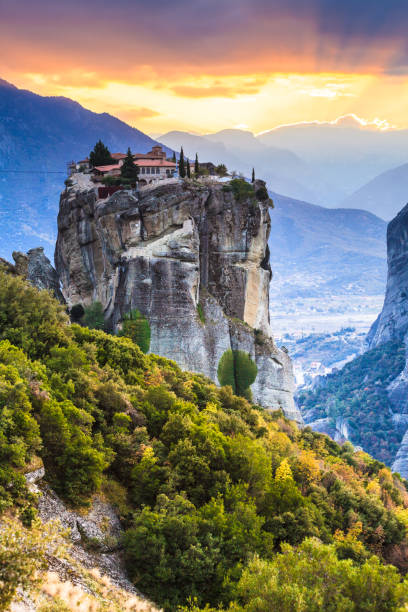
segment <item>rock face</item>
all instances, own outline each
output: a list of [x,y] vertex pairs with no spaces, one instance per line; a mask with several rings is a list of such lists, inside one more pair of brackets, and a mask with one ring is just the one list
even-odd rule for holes
[[106,199],[99,199],[91,183],[86,187],[80,175],[72,175],[73,186],[61,195],[55,261],[64,296],[69,306],[79,303],[86,305],[96,300],[103,304],[106,320],[113,330],[118,328],[125,313],[137,307],[148,319],[151,327],[151,352],[176,360],[182,368],[202,373],[216,381],[218,362],[227,349],[240,349],[248,351],[258,366],[258,374],[252,389],[255,402],[272,409],[282,408],[290,418],[302,420],[293,402],[293,374],[289,357],[274,345],[269,326],[269,286],[271,275],[267,243],[270,227],[268,204],[253,197],[241,200],[235,197],[230,188],[217,182],[197,183],[176,181],[140,191],[137,195],[122,190]]
[[0,258],[0,268],[9,274],[20,276],[28,280],[31,284],[39,289],[46,289],[52,291],[55,297],[60,301],[64,303],[64,299],[60,287],[58,276],[56,271],[52,266],[48,258],[45,256],[43,247],[39,247],[28,250],[27,254],[15,250],[12,254],[14,261],[14,265]]
[[388,269],[386,293],[382,311],[372,327],[367,337],[367,343],[371,349],[392,339],[402,339],[408,330],[408,204],[400,212],[389,224],[387,230],[387,255]]
[[[388,271],[386,293],[382,311],[373,325],[367,337],[367,343],[370,349],[391,340],[403,340],[407,348],[408,346],[408,208],[407,204],[389,224],[387,230],[387,251]],[[405,368],[396,379],[390,383],[387,390],[389,398],[394,409],[393,420],[396,429],[405,433],[392,468],[403,476],[408,478],[408,353],[407,351]]]

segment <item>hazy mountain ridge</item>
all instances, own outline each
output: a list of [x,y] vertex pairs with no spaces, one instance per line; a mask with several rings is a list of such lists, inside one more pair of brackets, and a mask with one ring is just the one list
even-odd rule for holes
[[[282,126],[256,136],[247,130],[231,129],[201,136],[195,135],[193,141],[187,132],[170,132],[157,139],[177,150],[183,145],[191,157],[197,153],[204,157],[212,155],[232,168],[249,176],[252,166],[256,167],[257,174],[266,180],[273,190],[298,199],[311,201],[330,207],[343,206],[370,210],[388,220],[395,214],[395,207],[376,204],[372,209],[370,198],[366,199],[364,191],[349,202],[348,198],[368,182],[376,178],[380,174],[407,162],[408,130],[383,130],[365,126],[351,116],[334,123],[323,123],[315,122]],[[389,202],[399,199],[392,182],[389,185]],[[213,143],[212,149],[208,143]]]
[[329,209],[270,192],[276,208],[271,214],[272,224],[269,243],[274,281],[271,288],[275,300],[299,297],[323,296],[334,291],[341,294],[348,293],[375,294],[384,292],[386,273],[386,249],[385,244],[386,222],[367,211],[351,209]]

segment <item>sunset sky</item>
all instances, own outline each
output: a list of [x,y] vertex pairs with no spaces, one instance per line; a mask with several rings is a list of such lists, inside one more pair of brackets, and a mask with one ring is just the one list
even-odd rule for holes
[[0,77],[42,95],[63,95],[76,100],[91,110],[111,113],[146,132],[156,134],[175,129],[203,132],[235,127],[261,132],[282,124],[312,120],[327,121],[350,112],[381,127],[408,127],[408,0],[344,0],[340,2],[329,0],[179,0],[167,1],[115,0],[72,0],[64,2],[56,0],[0,0]]

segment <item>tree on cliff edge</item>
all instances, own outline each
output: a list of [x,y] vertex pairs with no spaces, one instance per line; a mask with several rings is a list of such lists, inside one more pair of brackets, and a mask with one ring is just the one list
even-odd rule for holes
[[196,176],[198,176],[200,171],[198,158],[198,154],[196,153],[195,159],[195,163],[194,170]]
[[185,163],[184,156],[183,147],[181,147],[179,162],[179,175],[181,178],[185,178],[186,174]]
[[139,170],[137,166],[135,165],[133,156],[129,147],[127,153],[125,160],[124,158],[123,164],[121,168],[121,177],[127,181],[134,182],[138,180],[138,172]]
[[93,150],[90,152],[89,157],[90,163],[92,167],[99,166],[115,164],[115,160],[111,156],[111,154],[109,150],[100,139],[95,145]]

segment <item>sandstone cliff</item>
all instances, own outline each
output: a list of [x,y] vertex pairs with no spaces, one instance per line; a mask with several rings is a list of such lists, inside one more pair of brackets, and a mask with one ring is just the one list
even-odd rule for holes
[[[271,278],[267,241],[270,229],[268,203],[252,197],[241,199],[223,184],[214,182],[198,183],[177,181],[140,191],[137,195],[122,190],[105,199],[98,199],[96,191],[83,175],[77,174],[72,177],[73,185],[62,194],[58,219],[58,235],[55,257],[56,267],[68,305],[100,301],[104,308],[106,320],[112,329],[117,329],[125,313],[137,307],[148,319],[151,327],[151,352],[176,360],[183,368],[202,373],[216,381],[219,360],[227,349],[241,349],[250,353],[258,367],[258,375],[252,387],[254,401],[273,410],[281,407],[290,418],[301,419],[293,401],[293,379],[291,362],[287,354],[275,347],[269,325],[269,285]],[[205,317],[199,315],[198,305]]]

